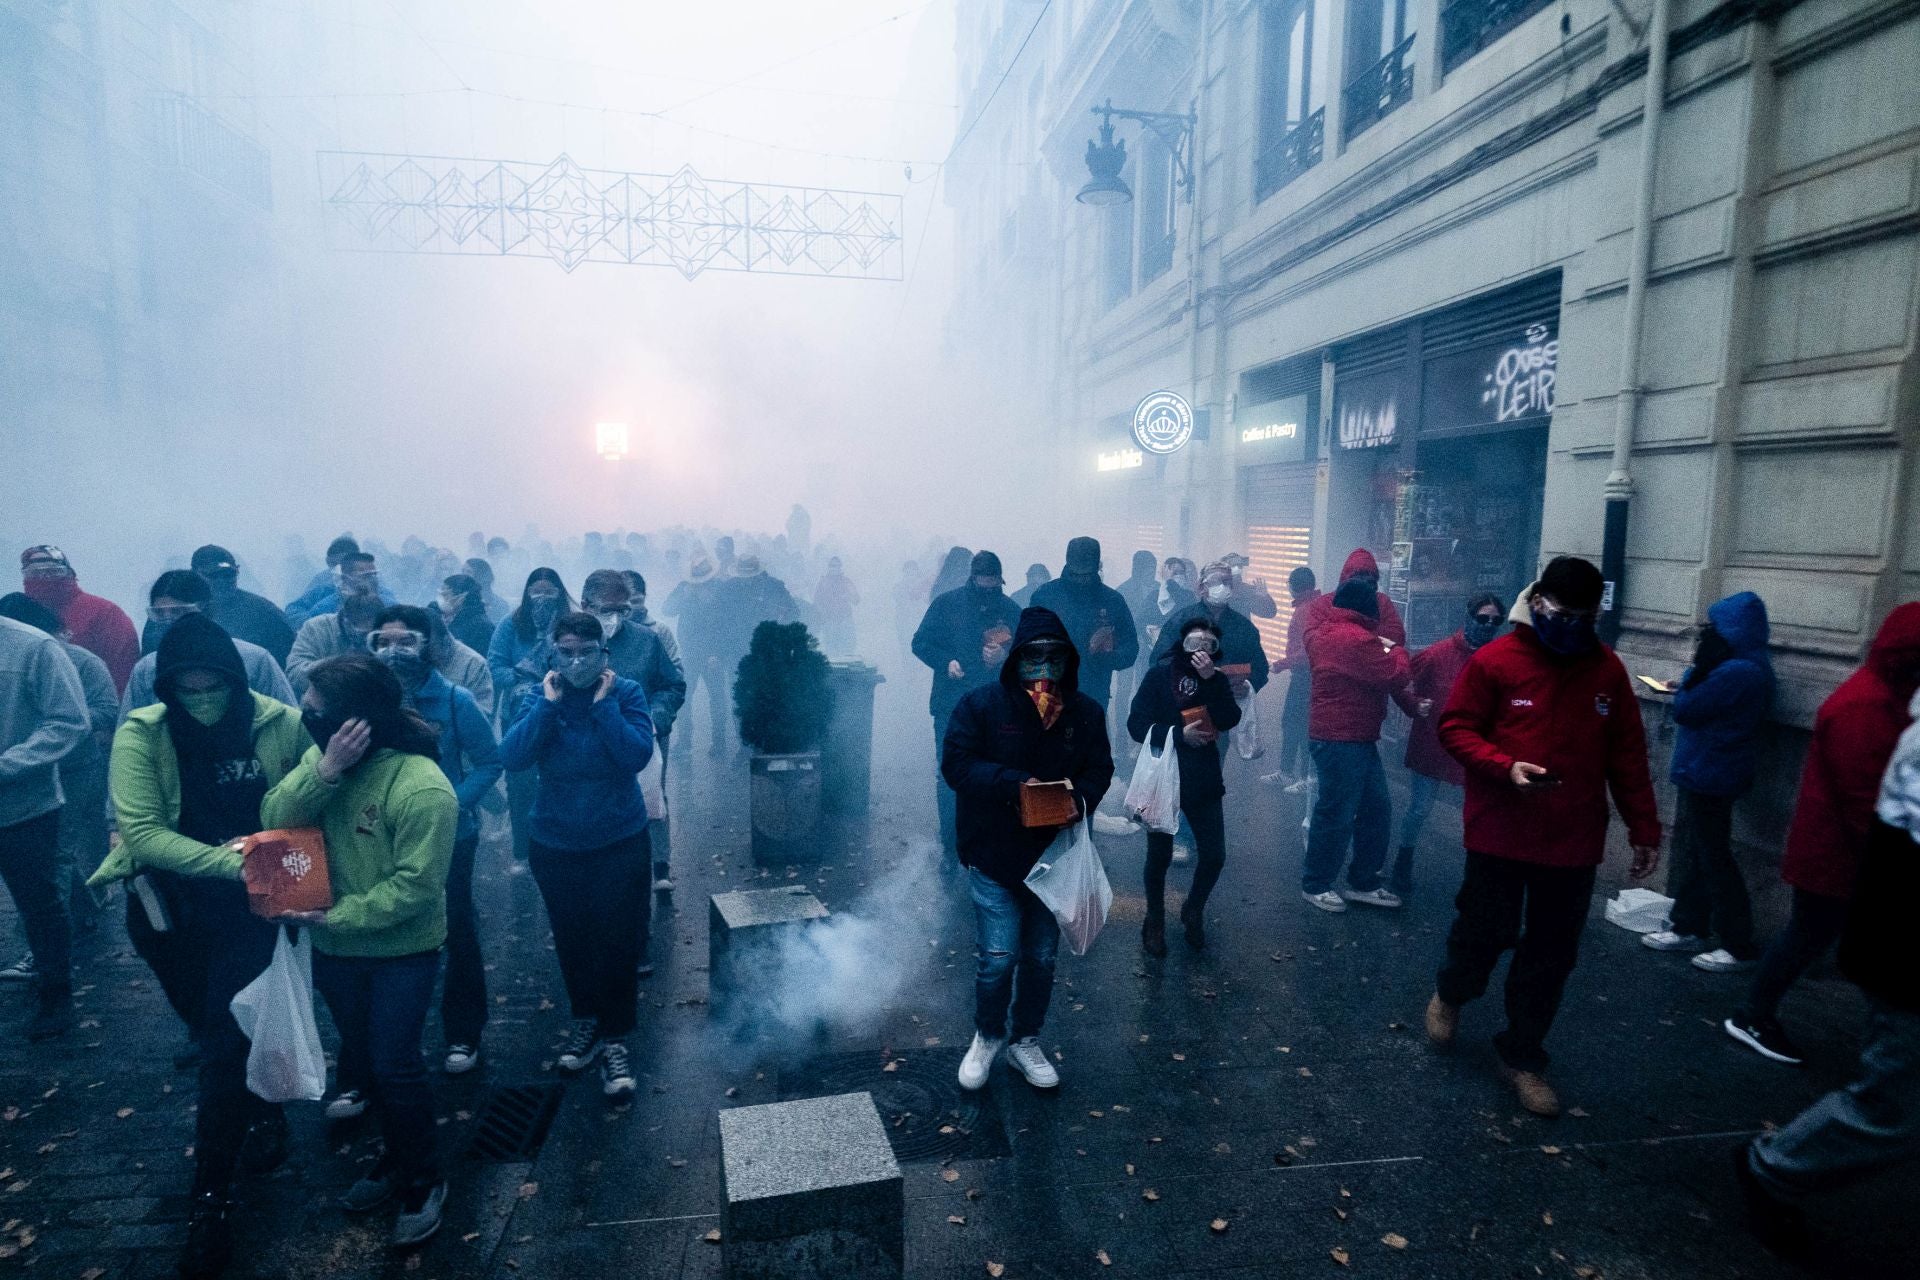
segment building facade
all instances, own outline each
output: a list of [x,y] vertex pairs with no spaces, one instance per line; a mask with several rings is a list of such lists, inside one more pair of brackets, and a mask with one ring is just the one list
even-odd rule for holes
[[[1920,598],[1920,288],[1920,5],[1908,0],[1667,0],[1663,93],[1647,91],[1660,14],[1645,0],[1108,0],[1102,3],[999,5],[997,19],[1030,46],[985,117],[1037,104],[1052,238],[1045,270],[958,296],[952,333],[959,344],[995,311],[1005,334],[1028,296],[1045,300],[1047,401],[1085,522],[1110,538],[1204,558],[1240,546],[1269,580],[1308,562],[1325,582],[1354,546],[1373,550],[1419,644],[1452,630],[1467,597],[1486,589],[1510,599],[1553,554],[1604,555],[1608,498],[1630,497],[1615,570],[1618,646],[1632,671],[1667,678],[1682,670],[1708,603],[1743,588],[1767,599],[1780,678],[1778,750],[1743,824],[1757,843],[1779,843],[1805,730],[1819,701],[1859,662],[1879,621],[1896,602]],[[1099,104],[1193,116],[1189,165],[1149,129],[1118,123],[1133,200],[1104,208],[1077,203]],[[1162,387],[1189,397],[1204,424],[1188,447],[1162,458],[1132,450],[1128,435],[1134,404]],[[984,256],[985,213],[956,220],[963,264]]]

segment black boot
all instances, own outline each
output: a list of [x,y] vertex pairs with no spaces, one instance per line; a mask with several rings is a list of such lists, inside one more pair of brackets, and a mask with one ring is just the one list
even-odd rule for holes
[[1191,949],[1200,950],[1205,948],[1204,914],[1202,909],[1190,902],[1183,905],[1180,914],[1185,933],[1185,941]]
[[32,1042],[39,1042],[62,1036],[72,1029],[75,1019],[71,986],[43,987],[40,993],[38,1008],[28,1027],[28,1039]]
[[250,1176],[259,1176],[272,1172],[285,1164],[289,1156],[289,1129],[283,1108],[274,1106],[269,1116],[256,1122],[249,1127],[241,1151],[241,1169]]
[[1156,913],[1147,915],[1143,923],[1142,932],[1142,946],[1147,955],[1163,959],[1167,953],[1163,915]]
[[230,1216],[232,1205],[227,1195],[213,1190],[194,1195],[190,1208],[187,1239],[179,1260],[179,1271],[184,1280],[209,1280],[224,1273],[231,1259],[232,1247]]

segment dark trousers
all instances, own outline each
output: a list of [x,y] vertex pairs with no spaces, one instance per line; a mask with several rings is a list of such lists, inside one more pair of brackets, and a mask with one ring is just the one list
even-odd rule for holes
[[1835,944],[1843,931],[1849,907],[1848,901],[1793,888],[1790,915],[1783,931],[1771,941],[1761,958],[1755,974],[1745,1013],[1759,1020],[1770,1021],[1777,1017],[1778,1007],[1785,994],[1811,964]]
[[127,890],[126,927],[133,948],[153,973],[167,1001],[185,1025],[191,1039],[199,1040],[203,1006],[208,985],[208,949],[204,940],[194,934],[193,909],[182,878],[149,870],[144,873],[168,905],[173,927],[165,932],[155,931],[136,892]]
[[1318,786],[1308,837],[1302,880],[1303,891],[1314,895],[1331,889],[1351,846],[1352,858],[1346,875],[1353,891],[1368,892],[1380,888],[1391,829],[1391,800],[1376,743],[1314,740],[1310,745]]
[[1671,930],[1684,936],[1715,937],[1737,959],[1751,959],[1757,954],[1748,891],[1731,846],[1733,798],[1708,795],[1677,787],[1669,885],[1675,902],[1669,914]]
[[1485,993],[1492,971],[1505,951],[1514,951],[1505,986],[1506,1029],[1495,1036],[1495,1049],[1510,1069],[1539,1072],[1549,1064],[1543,1041],[1554,1020],[1566,982],[1575,965],[1580,937],[1587,919],[1595,877],[1594,867],[1553,867],[1468,851],[1463,882],[1456,899],[1457,915],[1447,939],[1445,962],[1438,973],[1437,992],[1442,1001],[1457,1008]]
[[951,717],[951,709],[933,714],[934,744],[934,785],[942,846],[945,851],[952,852],[957,849],[957,795],[946,781],[941,771],[941,762],[946,734]]
[[1281,749],[1279,768],[1285,774],[1296,779],[1306,777],[1311,766],[1308,731],[1311,681],[1308,671],[1303,668],[1291,672],[1282,712],[1280,733]]
[[278,1106],[261,1100],[247,1088],[246,1074],[250,1045],[229,1010],[234,996],[263,973],[272,960],[278,937],[278,927],[251,914],[242,884],[204,879],[192,882],[182,895],[192,899],[190,908],[163,937],[175,949],[170,958],[181,961],[191,951],[196,962],[175,970],[176,976],[195,968],[202,980],[192,1028],[202,1048],[195,1140],[195,1193],[226,1194],[249,1127],[280,1112]]
[[580,851],[556,849],[534,841],[529,861],[553,930],[556,955],[575,1019],[595,1019],[601,1038],[616,1039],[629,1035],[637,1025],[638,966],[647,949],[651,910],[651,847],[645,830],[599,849]]
[[1055,981],[1059,926],[1051,910],[1023,885],[1009,888],[976,869],[968,870],[976,927],[976,1029],[991,1040],[1007,1038],[1009,1007],[1012,1015],[1011,1038],[1017,1040],[1037,1035],[1043,1026]]
[[60,809],[0,829],[0,877],[12,897],[38,971],[39,990],[43,998],[66,999],[71,993],[71,924],[68,913],[67,865],[60,854]]
[[478,843],[477,835],[456,840],[446,885],[447,917],[446,965],[441,1005],[443,1030],[447,1043],[478,1046],[488,1017],[488,999],[483,956],[472,889],[474,865]]
[[363,1086],[379,1120],[385,1151],[382,1163],[403,1189],[427,1186],[439,1180],[434,1100],[420,1045],[441,960],[437,950],[396,957],[346,957],[314,953],[314,985],[325,998],[341,1037],[340,1077],[364,1080]]
[[538,787],[536,770],[508,771],[504,774],[511,830],[514,861],[525,862],[529,856],[531,809]]
[[[707,694],[709,731],[708,754],[717,758],[725,753],[728,731],[731,668],[722,660],[689,654],[685,656],[683,667],[687,684],[686,704],[694,703],[698,686],[704,686]],[[687,731],[683,736],[687,754],[691,755],[691,708],[687,712]]]
[[[1181,810],[1192,830],[1196,860],[1191,889],[1186,897],[1183,910],[1197,914],[1202,911],[1221,874],[1226,851],[1222,799],[1214,798],[1189,804],[1183,800]],[[1165,882],[1173,851],[1173,835],[1151,831],[1147,835],[1145,878],[1147,909],[1150,918],[1164,915]]]

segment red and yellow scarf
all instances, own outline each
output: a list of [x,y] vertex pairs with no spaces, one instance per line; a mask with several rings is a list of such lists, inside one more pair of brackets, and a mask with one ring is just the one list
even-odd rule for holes
[[1049,730],[1055,726],[1064,710],[1066,700],[1057,690],[1057,682],[1047,679],[1024,682],[1024,686],[1035,707],[1044,729]]

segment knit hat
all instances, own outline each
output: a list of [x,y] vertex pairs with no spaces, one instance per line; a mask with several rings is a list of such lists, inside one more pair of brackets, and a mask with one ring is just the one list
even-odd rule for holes
[[1069,571],[1084,572],[1096,572],[1101,568],[1102,556],[1100,542],[1095,538],[1083,536],[1074,538],[1068,544],[1065,560],[1065,569]]
[[1536,594],[1549,596],[1562,607],[1571,610],[1589,610],[1599,608],[1604,590],[1604,580],[1599,570],[1590,562],[1577,557],[1561,556],[1554,559],[1546,566],[1535,588]]
[[1377,593],[1366,581],[1350,581],[1342,584],[1334,594],[1333,603],[1335,607],[1360,613],[1369,618],[1377,619],[1379,611]]
[[982,550],[975,553],[971,560],[970,574],[974,577],[990,577],[996,579],[1004,579],[1001,560],[994,552]]
[[21,553],[20,563],[23,570],[33,567],[57,566],[71,570],[71,565],[65,553],[56,546],[43,544],[30,547]]

